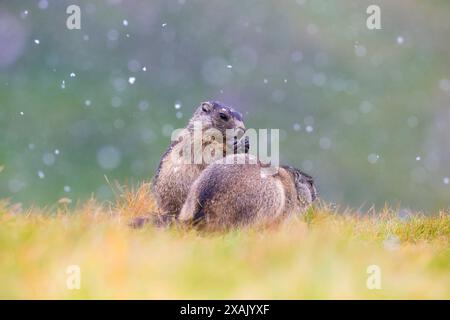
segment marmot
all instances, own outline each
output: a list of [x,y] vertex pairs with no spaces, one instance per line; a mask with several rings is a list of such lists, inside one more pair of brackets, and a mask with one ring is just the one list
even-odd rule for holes
[[[235,153],[248,150],[248,140],[244,139],[242,143],[236,139],[246,131],[242,115],[234,109],[214,100],[213,102],[203,102],[196,110],[185,129],[181,130],[166,150],[162,157],[155,176],[153,180],[152,189],[161,213],[165,215],[176,217],[181,209],[190,189],[191,185],[205,168],[216,159],[222,158],[229,154]],[[214,157],[207,164],[201,156],[200,161],[196,161],[196,156],[207,148],[213,151],[218,144],[218,150],[224,150],[210,156]],[[221,134],[222,139],[218,139],[213,135],[203,134],[196,137],[195,130],[200,124],[203,132],[213,129]],[[227,129],[234,129],[238,134],[228,141],[226,139]],[[195,149],[192,156],[191,149]],[[186,149],[189,153],[189,156],[186,155]]]
[[[179,216],[179,221],[196,226],[202,226],[209,230],[226,230],[253,224],[263,225],[275,223],[290,215],[304,212],[316,198],[317,194],[312,177],[309,176],[297,169],[289,166],[280,166],[277,172],[273,175],[264,175],[264,166],[251,155],[240,154],[238,155],[231,155],[208,166],[201,174],[192,186],[188,196]],[[244,161],[248,164],[235,164]],[[233,157],[229,163],[229,157]],[[227,164],[223,164],[226,159]]]

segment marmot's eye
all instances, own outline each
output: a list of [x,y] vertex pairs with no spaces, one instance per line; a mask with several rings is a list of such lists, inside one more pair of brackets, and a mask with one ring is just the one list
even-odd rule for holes
[[227,114],[223,113],[219,113],[220,118],[225,121],[228,121],[229,120],[229,116]]

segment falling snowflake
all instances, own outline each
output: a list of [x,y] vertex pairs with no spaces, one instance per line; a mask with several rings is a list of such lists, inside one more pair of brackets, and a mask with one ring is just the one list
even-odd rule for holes
[[354,47],[355,55],[359,57],[363,57],[366,56],[367,52],[367,51],[366,47],[362,45],[356,44]]
[[38,45],[39,43],[40,45],[40,40],[39,39],[35,39],[34,42],[34,43]]
[[38,7],[43,10],[47,9],[48,5],[48,1],[46,0],[40,0],[38,4]]
[[140,111],[144,111],[148,110],[149,106],[149,103],[147,101],[143,100],[138,103],[138,108]]
[[373,105],[368,101],[362,101],[360,105],[360,109],[361,113],[367,114],[368,113],[373,109]]
[[45,177],[45,176],[44,172],[39,170],[37,174],[39,175],[37,176],[41,179],[44,179]]
[[123,22],[123,26],[128,26],[128,21],[127,20],[123,20],[122,24]]
[[100,167],[106,170],[111,170],[116,168],[120,165],[121,161],[121,151],[117,148],[113,146],[102,146],[97,152],[97,160]]
[[71,74],[70,72],[70,77],[73,77],[71,78],[76,77],[76,74],[72,72]]
[[130,84],[134,84],[136,79],[135,77],[129,77],[128,81]]
[[448,79],[444,78],[440,80],[439,85],[439,86],[442,91],[450,91],[450,81]]
[[371,153],[373,154],[369,154],[368,158],[368,162],[371,164],[375,164],[378,160],[379,159],[379,155],[375,154]]
[[55,163],[56,159],[54,155],[51,153],[45,153],[42,158],[42,162],[47,166],[51,166]]
[[319,144],[320,148],[326,150],[331,148],[331,140],[327,137],[322,137],[321,139],[320,137]]

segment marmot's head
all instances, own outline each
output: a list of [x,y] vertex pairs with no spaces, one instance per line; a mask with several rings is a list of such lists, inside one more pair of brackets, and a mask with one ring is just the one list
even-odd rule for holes
[[312,177],[304,173],[298,169],[290,166],[281,166],[289,172],[293,179],[297,192],[297,197],[301,205],[303,206],[311,204],[317,197],[317,191]]
[[227,129],[235,129],[242,130],[242,134],[246,130],[244,125],[243,120],[242,114],[218,101],[204,102],[198,107],[193,116],[189,122],[189,126],[193,126],[193,122],[197,121],[201,122],[204,129],[214,128],[220,130],[224,135]]

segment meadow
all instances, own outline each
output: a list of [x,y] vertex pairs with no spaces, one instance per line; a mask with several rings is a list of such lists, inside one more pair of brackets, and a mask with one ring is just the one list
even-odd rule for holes
[[[450,299],[450,217],[448,212],[436,212],[427,215],[388,208],[363,213],[322,203],[318,203],[303,216],[293,217],[280,226],[267,229],[250,228],[222,234],[208,234],[176,228],[158,229],[149,224],[138,230],[128,227],[133,217],[151,212],[155,207],[149,191],[149,183],[132,190],[117,186],[115,202],[99,202],[94,199],[74,205],[65,197],[49,208],[23,208],[6,200],[0,202],[0,299],[160,299],[164,298],[183,299],[413,299]],[[71,266],[78,266],[80,271],[80,289],[68,289],[67,283]],[[379,269],[380,285],[378,289],[369,289],[367,283],[374,265]]]
[[[367,27],[367,10],[373,1],[350,0],[242,1],[195,1],[173,0],[133,1],[80,1],[81,30],[67,28],[67,8],[75,4],[70,0],[0,1],[0,299],[118,299],[183,298],[352,299],[450,299],[450,63],[449,19],[450,1],[376,1],[381,10],[381,29],[375,30]],[[177,228],[162,229],[146,225],[141,230],[128,227],[133,218],[156,210],[146,180],[153,176],[174,130],[185,127],[195,109],[205,100],[219,100],[244,114],[246,129],[279,129],[280,163],[294,166],[313,176],[321,198],[305,215],[292,218],[280,226],[267,229],[249,228],[222,234],[209,234]],[[74,274],[79,271],[79,289],[72,287]],[[125,184],[111,186],[108,180]]]

